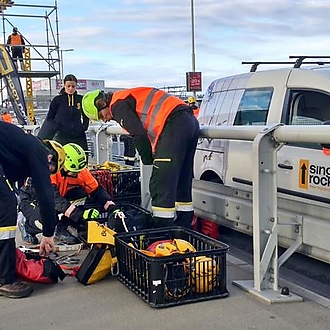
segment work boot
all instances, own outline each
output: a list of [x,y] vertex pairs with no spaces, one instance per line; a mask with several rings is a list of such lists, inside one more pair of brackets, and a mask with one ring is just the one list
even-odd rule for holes
[[60,243],[68,245],[71,245],[79,243],[78,239],[74,236],[70,234],[66,227],[60,222],[61,223],[58,223],[55,229],[54,238],[54,239],[56,243]]
[[33,292],[33,288],[27,284],[22,282],[16,281],[16,282],[9,284],[0,284],[0,295],[4,296],[8,298],[23,298],[28,296]]
[[23,241],[26,245],[35,245],[39,244],[39,242],[36,236],[28,233],[25,228],[25,220],[24,216],[23,216],[19,218],[18,225],[20,231],[21,237]]

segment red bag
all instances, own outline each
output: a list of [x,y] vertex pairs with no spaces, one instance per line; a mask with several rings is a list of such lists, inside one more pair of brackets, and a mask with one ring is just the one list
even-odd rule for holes
[[16,271],[18,276],[22,279],[40,283],[48,284],[53,283],[57,283],[59,278],[62,282],[66,275],[60,267],[55,261],[48,258],[42,257],[36,254],[22,252],[20,249],[16,248]]

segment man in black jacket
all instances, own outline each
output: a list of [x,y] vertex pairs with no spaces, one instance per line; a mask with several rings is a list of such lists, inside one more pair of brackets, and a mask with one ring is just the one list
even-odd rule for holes
[[44,225],[43,228],[43,237],[40,243],[40,255],[46,255],[52,251],[54,246],[53,235],[56,222],[56,217],[54,201],[54,194],[50,179],[50,172],[56,173],[60,165],[64,163],[64,152],[58,143],[55,148],[51,143],[47,143],[46,147],[41,141],[32,135],[26,133],[18,127],[12,124],[0,122],[0,231],[0,294],[10,298],[20,298],[28,296],[32,291],[32,287],[24,283],[18,281],[16,270],[16,249],[15,238],[17,215],[17,202],[14,187],[15,182],[21,181],[30,176],[33,178],[38,199],[40,203],[40,210]]

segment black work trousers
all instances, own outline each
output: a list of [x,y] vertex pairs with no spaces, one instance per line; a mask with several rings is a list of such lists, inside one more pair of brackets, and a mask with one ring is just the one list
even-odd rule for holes
[[0,166],[0,284],[7,284],[15,282],[17,280],[16,267],[16,254],[15,233],[15,229],[17,217],[17,200],[14,192],[3,173],[1,165]]
[[[163,226],[166,221],[170,222],[174,220],[175,210],[176,203],[187,204],[191,207],[176,213],[185,219],[183,224],[178,217],[175,224],[189,226],[193,218],[192,203],[192,191],[193,165],[194,157],[199,136],[199,124],[191,110],[186,110],[175,114],[167,120],[164,128],[161,134],[155,151],[153,168],[149,186],[155,219]],[[155,208],[160,212],[154,212]],[[173,211],[173,217],[170,215]]]

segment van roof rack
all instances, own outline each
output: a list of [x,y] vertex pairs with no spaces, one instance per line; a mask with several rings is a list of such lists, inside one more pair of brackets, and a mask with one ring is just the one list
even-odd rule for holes
[[326,58],[330,58],[330,56],[311,56],[307,55],[301,56],[290,55],[289,58],[292,59],[296,59],[294,62],[290,61],[250,61],[252,62],[245,61],[241,63],[244,64],[252,64],[251,69],[250,67],[250,72],[254,72],[258,70],[257,69],[258,65],[263,64],[293,64],[294,69],[295,68],[300,68],[302,64],[316,64],[322,66],[320,65],[330,64],[330,62],[328,61],[309,61],[307,62],[304,60],[309,59],[313,59],[320,58],[324,59]]

